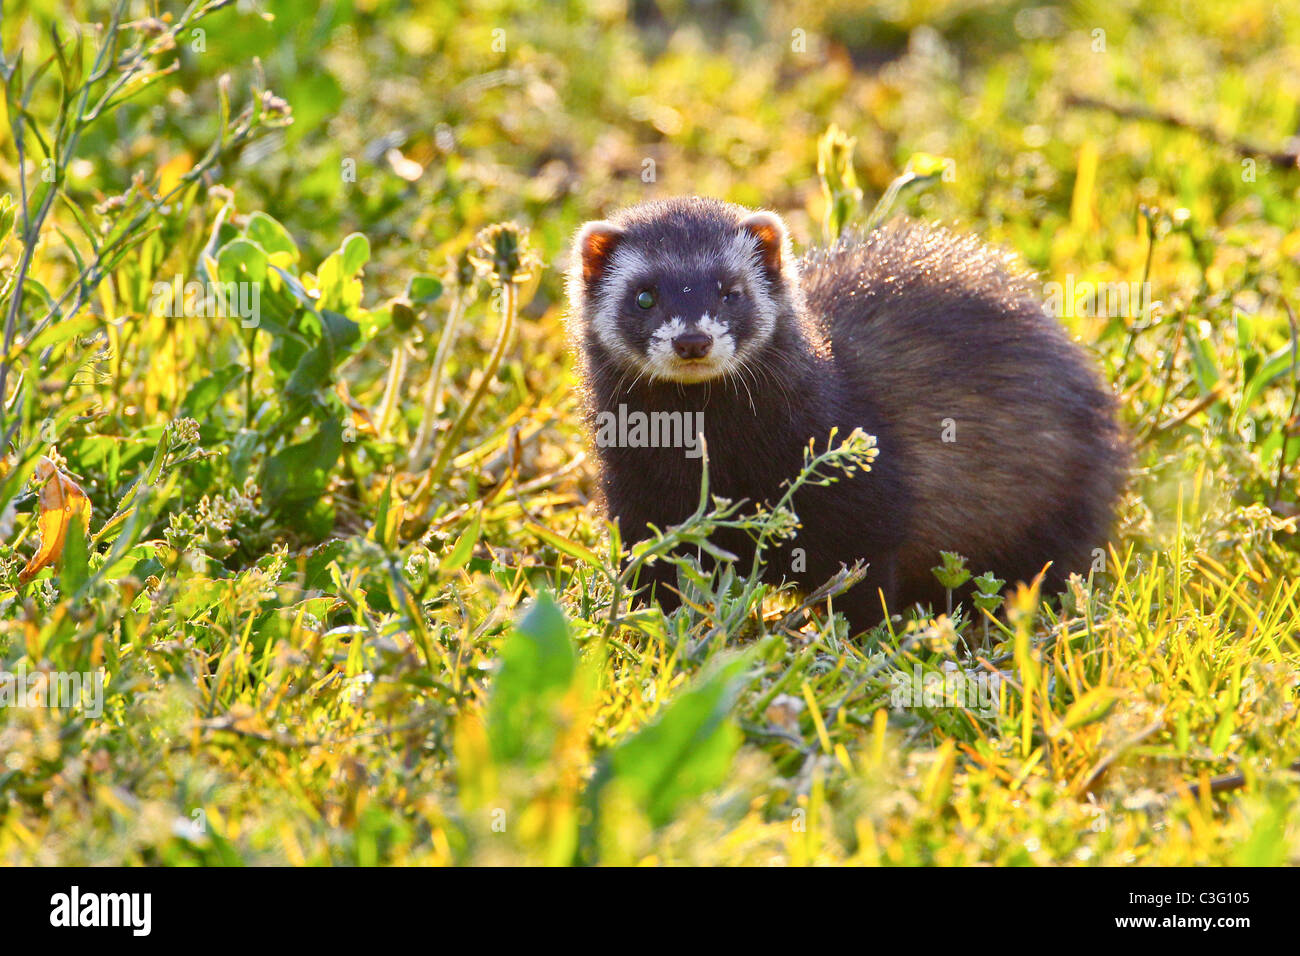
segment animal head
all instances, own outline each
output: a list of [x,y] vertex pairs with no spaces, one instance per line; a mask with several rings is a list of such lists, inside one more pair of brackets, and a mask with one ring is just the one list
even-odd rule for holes
[[655,378],[682,383],[703,383],[740,371],[749,359],[771,341],[780,323],[799,308],[799,276],[784,223],[778,216],[709,199],[687,198],[641,203],[605,220],[586,223],[577,234],[568,281],[571,320],[588,351]]

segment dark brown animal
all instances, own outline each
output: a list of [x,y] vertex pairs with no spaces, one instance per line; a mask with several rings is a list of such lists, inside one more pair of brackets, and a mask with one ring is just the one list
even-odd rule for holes
[[[869,577],[835,602],[858,630],[880,621],[883,599],[893,612],[913,602],[939,602],[944,594],[931,573],[942,549],[962,553],[975,573],[990,570],[1008,581],[1030,580],[1050,563],[1046,586],[1059,589],[1070,572],[1086,572],[1106,538],[1125,476],[1127,455],[1113,400],[1083,351],[1046,312],[1030,284],[1002,255],[974,239],[917,223],[899,222],[795,260],[780,217],[707,199],[689,198],[642,204],[580,230],[569,280],[571,314],[606,505],[630,541],[686,518],[697,504],[702,465],[682,449],[600,438],[612,415],[674,413],[702,423],[708,441],[711,490],[721,496],[771,502],[798,471],[807,442],[860,428],[876,437],[879,454],[871,470],[826,487],[805,487],[793,501],[802,524],[797,540],[768,556],[764,576],[813,588],[856,559],[869,561]],[[744,556],[753,550],[744,536],[718,543]],[[676,598],[660,585],[653,596],[665,607]],[[652,586],[675,581],[662,569]]]

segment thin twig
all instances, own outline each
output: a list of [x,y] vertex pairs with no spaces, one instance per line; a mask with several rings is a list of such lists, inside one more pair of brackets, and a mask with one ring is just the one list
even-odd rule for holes
[[[1213,795],[1238,789],[1245,785],[1246,777],[1244,773],[1235,773],[1218,776],[1210,779],[1208,783],[1209,787],[1209,792]],[[1187,788],[1193,798],[1199,797],[1202,786],[1198,783],[1188,783]],[[1300,773],[1300,760],[1295,760],[1287,768],[1289,772]]]
[[1109,112],[1120,118],[1154,122],[1194,134],[1232,151],[1243,158],[1263,158],[1279,168],[1296,169],[1300,164],[1300,146],[1290,145],[1282,150],[1275,150],[1231,136],[1210,125],[1187,120],[1172,113],[1141,105],[1118,104],[1085,94],[1072,93],[1065,95],[1066,106],[1096,109]]
[[1177,359],[1181,348],[1189,312],[1184,310],[1180,318],[1164,371],[1164,376],[1156,407],[1144,432],[1142,437],[1147,438],[1155,432],[1158,423],[1163,412]]

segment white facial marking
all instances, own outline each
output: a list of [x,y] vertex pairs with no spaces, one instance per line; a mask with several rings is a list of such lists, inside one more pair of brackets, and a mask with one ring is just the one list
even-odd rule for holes
[[639,358],[618,332],[619,303],[626,294],[634,276],[645,273],[649,267],[648,260],[635,249],[622,245],[615,249],[605,274],[605,279],[595,301],[591,322],[596,338],[611,352],[625,361],[635,363]]
[[[688,323],[675,316],[653,332],[646,352],[645,365],[653,377],[685,383],[701,382],[723,376],[738,368],[736,343],[727,323],[716,320],[706,313],[695,323]],[[710,335],[713,340],[709,354],[703,358],[686,360],[677,356],[672,341],[679,335],[696,329]]]
[[[615,248],[589,313],[590,330],[598,341],[621,362],[632,367],[644,366],[652,377],[684,382],[700,382],[738,370],[754,353],[767,345],[775,331],[779,308],[777,300],[770,292],[759,258],[758,240],[747,232],[739,231],[731,242],[707,249],[696,250],[635,248],[627,241]],[[706,314],[696,323],[688,323],[678,315],[655,330],[644,354],[629,344],[619,330],[623,301],[635,283],[647,274],[662,274],[677,269],[719,274],[743,288],[753,325],[752,334],[739,344],[727,324]],[[704,359],[684,360],[676,355],[671,339],[693,327],[709,333],[715,340],[709,354]],[[783,285],[792,305],[799,310],[802,300],[798,267],[788,250],[783,257]],[[580,267],[573,270],[570,277],[571,299],[576,300],[583,290]],[[724,282],[717,281],[718,292],[724,291]]]
[[687,330],[686,325],[680,317],[673,317],[654,331],[647,346],[645,363],[652,377],[675,379],[674,369],[680,362],[675,353],[672,343],[673,339]]
[[736,344],[727,323],[716,320],[706,313],[698,323],[700,330],[712,336],[713,344],[709,358],[718,368],[718,375],[732,370],[736,363]]

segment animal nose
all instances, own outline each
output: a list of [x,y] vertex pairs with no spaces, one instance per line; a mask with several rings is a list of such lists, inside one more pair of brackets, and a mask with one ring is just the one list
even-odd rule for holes
[[695,359],[704,358],[710,352],[713,341],[712,336],[702,331],[693,331],[684,333],[675,337],[672,342],[675,353],[682,359]]

